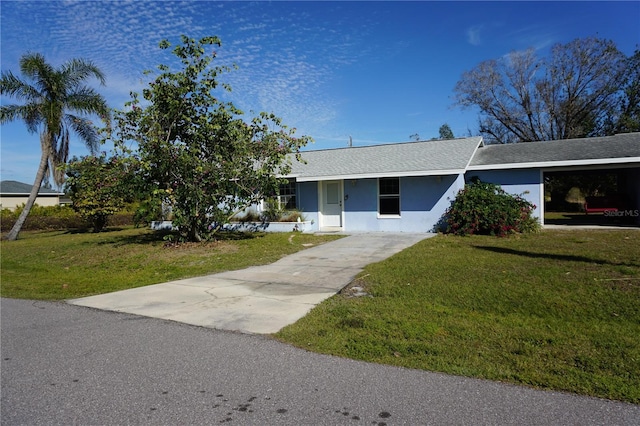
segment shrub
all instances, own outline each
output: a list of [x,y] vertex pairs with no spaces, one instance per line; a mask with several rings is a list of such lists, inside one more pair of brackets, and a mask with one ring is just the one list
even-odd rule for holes
[[66,173],[68,177],[66,183],[66,188],[73,202],[72,208],[93,227],[94,232],[99,232],[105,228],[110,217],[124,208],[127,201],[133,199],[131,189],[127,184],[127,159],[116,156],[108,158],[104,152],[101,156],[86,156],[79,159],[74,157],[66,167]]
[[260,213],[253,211],[242,212],[235,216],[232,220],[236,220],[242,222],[297,222],[299,218],[301,222],[306,220],[306,219],[303,213],[297,210],[286,210],[274,208],[272,204],[268,204],[268,209]]
[[266,208],[261,214],[261,219],[266,222],[278,222],[283,215],[284,211],[278,204],[275,200],[267,200],[266,204]]
[[456,195],[455,199],[444,215],[444,232],[459,235],[479,234],[503,236],[513,233],[535,232],[539,227],[538,222],[531,212],[537,207],[520,196],[506,193],[499,185],[482,182],[476,178]]
[[[55,230],[73,228],[81,228],[86,227],[86,222],[71,208],[67,206],[40,206],[36,204],[32,208],[23,226],[22,230]],[[2,231],[7,231],[11,229],[25,206],[21,205],[14,210],[6,209],[2,209],[1,216],[1,227]]]
[[[86,229],[91,225],[69,206],[40,206],[36,204],[31,210],[22,229],[25,230],[53,230]],[[20,214],[24,206],[20,206],[14,210],[6,209],[2,209],[0,218],[1,230],[5,232],[10,230]],[[113,226],[127,226],[133,224],[133,213],[130,212],[113,214],[108,223]]]
[[285,210],[282,214],[279,219],[279,221],[284,222],[297,222],[299,219],[302,223],[306,220],[305,215],[301,212],[297,210]]

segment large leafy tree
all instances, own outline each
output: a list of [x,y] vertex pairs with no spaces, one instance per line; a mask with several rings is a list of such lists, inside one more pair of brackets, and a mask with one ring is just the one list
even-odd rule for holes
[[619,93],[617,103],[605,123],[605,132],[610,135],[618,133],[636,132],[640,132],[640,49],[637,49],[631,57],[627,58],[626,65],[625,79],[622,86],[622,90]]
[[73,59],[56,68],[47,63],[43,55],[36,53],[28,53],[20,58],[20,68],[24,80],[9,71],[3,71],[0,80],[0,94],[15,98],[24,103],[0,106],[0,123],[5,123],[19,119],[24,121],[30,133],[40,132],[41,157],[32,189],[24,209],[6,238],[10,240],[16,239],[34,203],[43,181],[51,175],[57,186],[61,185],[64,179],[64,172],[61,166],[67,162],[69,154],[70,133],[75,133],[92,152],[96,151],[100,142],[98,134],[92,122],[86,115],[98,114],[104,121],[108,122],[110,113],[104,98],[93,89],[85,84],[90,78],[95,78],[103,85],[105,81],[103,73],[90,61],[79,59]]
[[[215,91],[219,86],[231,89],[218,81],[219,76],[229,68],[211,65],[216,55],[212,48],[221,44],[217,37],[206,37],[197,41],[183,35],[180,44],[173,48],[173,53],[181,63],[181,69],[173,72],[168,65],[160,65],[156,76],[142,92],[143,102],[135,92],[125,110],[116,112],[112,138],[116,147],[134,146],[132,157],[138,159],[137,179],[142,192],[172,208],[173,222],[184,240],[197,241],[215,238],[215,233],[235,214],[255,202],[276,193],[283,176],[290,171],[290,154],[296,154],[309,141],[309,137],[294,138],[295,129],[289,129],[273,114],[262,113],[248,121],[243,120],[241,111],[229,102],[224,102],[216,96]],[[161,49],[170,49],[170,43],[165,40],[160,43]]]
[[479,131],[491,142],[503,143],[566,139],[607,134],[607,122],[621,102],[629,58],[625,57],[611,41],[595,38],[585,38],[553,46],[548,58],[538,58],[533,49],[521,52],[514,52],[502,58],[482,62],[471,70],[463,73],[455,88],[456,104],[463,107],[478,107],[480,112]]

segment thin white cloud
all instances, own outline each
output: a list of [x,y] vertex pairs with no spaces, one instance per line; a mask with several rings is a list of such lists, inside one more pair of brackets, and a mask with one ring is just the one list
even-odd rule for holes
[[[259,3],[169,2],[140,1],[136,2],[109,1],[105,2],[71,1],[61,2],[25,2],[3,3],[2,36],[3,43],[2,60],[11,67],[26,50],[40,51],[55,65],[73,57],[92,59],[107,74],[107,87],[98,89],[107,96],[111,107],[121,108],[132,90],[139,91],[150,77],[143,77],[141,72],[163,63],[179,68],[170,51],[160,51],[157,44],[163,37],[177,43],[182,33],[194,38],[216,34],[222,41],[215,64],[220,65],[238,64],[239,69],[222,75],[220,80],[231,85],[233,92],[227,97],[247,112],[268,111],[280,116],[287,125],[299,128],[299,133],[314,134],[321,130],[338,115],[338,101],[327,97],[328,88],[339,69],[359,61],[359,56],[371,54],[366,42],[368,28],[361,26],[338,33],[332,32],[310,15],[298,11],[294,5]],[[277,7],[283,13],[263,13],[267,7]],[[352,28],[346,22],[343,28]]]
[[546,48],[556,43],[559,39],[557,29],[539,25],[531,25],[518,28],[510,32],[507,36],[509,39],[513,41],[523,49],[532,48],[538,51]]
[[484,28],[484,26],[482,25],[476,25],[471,27],[466,30],[467,39],[468,43],[474,46],[478,46],[483,43],[482,42],[481,37],[481,32]]

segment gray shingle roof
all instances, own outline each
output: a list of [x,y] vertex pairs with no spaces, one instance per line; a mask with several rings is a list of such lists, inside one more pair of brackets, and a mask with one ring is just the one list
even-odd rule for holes
[[470,169],[489,169],[493,167],[510,165],[514,168],[523,167],[527,165],[549,166],[560,165],[564,163],[585,164],[604,164],[625,162],[626,160],[638,162],[640,158],[640,133],[627,133],[612,136],[537,142],[522,143],[499,145],[488,145],[478,149],[470,164]]
[[292,165],[292,171],[289,176],[294,177],[299,181],[364,178],[368,177],[438,175],[463,173],[477,148],[482,144],[482,137],[388,144],[360,147],[354,147],[301,152],[302,158],[308,163],[304,164],[293,160]]
[[[5,180],[0,182],[0,193],[4,195],[26,195],[30,194],[33,185],[11,180]],[[40,188],[38,193],[44,195],[50,194],[51,195],[57,195],[61,192],[46,188]]]

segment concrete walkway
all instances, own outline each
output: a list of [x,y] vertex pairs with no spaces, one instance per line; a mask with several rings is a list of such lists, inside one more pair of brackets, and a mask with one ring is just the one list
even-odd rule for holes
[[364,233],[351,235],[341,239],[304,250],[284,258],[272,264],[143,287],[101,295],[69,300],[70,304],[170,320],[211,328],[260,334],[273,333],[303,317],[316,305],[341,290],[368,264],[380,261],[435,234]]

